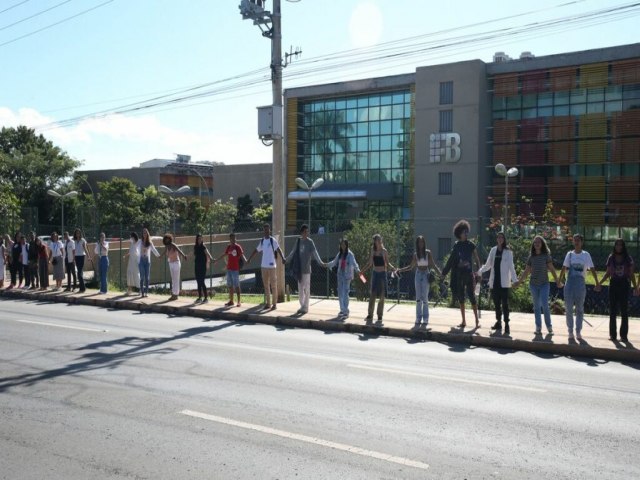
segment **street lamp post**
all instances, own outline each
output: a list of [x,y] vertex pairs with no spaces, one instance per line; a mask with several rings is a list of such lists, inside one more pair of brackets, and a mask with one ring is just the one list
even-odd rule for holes
[[513,167],[508,169],[504,164],[500,163],[495,166],[495,171],[500,175],[505,177],[505,188],[504,211],[504,215],[503,232],[506,233],[506,229],[508,221],[508,178],[517,176],[519,172],[517,168]]
[[308,226],[311,230],[311,194],[313,190],[317,189],[322,186],[324,182],[324,178],[319,178],[314,181],[310,187],[303,178],[298,177],[295,180],[296,185],[302,189],[308,191]]
[[61,199],[61,228],[60,235],[63,235],[64,231],[64,198],[72,198],[78,195],[78,191],[71,191],[65,194],[61,194],[51,189],[50,188],[47,192],[50,196]]
[[173,232],[174,236],[177,235],[176,230],[176,205],[175,196],[185,193],[192,189],[186,185],[174,190],[164,185],[159,185],[158,190],[163,193],[169,195],[173,202],[173,208],[174,212],[173,219]]

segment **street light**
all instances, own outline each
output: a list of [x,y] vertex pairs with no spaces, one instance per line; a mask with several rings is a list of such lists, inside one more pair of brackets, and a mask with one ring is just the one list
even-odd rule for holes
[[71,191],[65,194],[61,194],[51,189],[50,188],[47,192],[50,196],[61,199],[61,228],[60,235],[64,234],[64,198],[72,198],[78,195],[78,191]]
[[507,171],[507,167],[504,164],[500,163],[495,166],[495,171],[500,175],[505,177],[505,190],[504,211],[504,215],[503,232],[507,233],[506,232],[506,228],[508,220],[508,181],[509,177],[513,177],[517,176],[519,172],[516,167],[509,168]]
[[173,222],[173,234],[177,236],[176,229],[176,207],[175,196],[185,193],[192,189],[186,185],[174,190],[164,185],[159,185],[158,189],[159,191],[168,195],[172,198],[173,204],[174,215]]
[[308,191],[308,225],[311,230],[311,194],[313,190],[317,189],[322,186],[324,182],[324,178],[319,178],[314,181],[310,187],[308,185],[303,178],[298,177],[295,180],[296,185],[302,189]]

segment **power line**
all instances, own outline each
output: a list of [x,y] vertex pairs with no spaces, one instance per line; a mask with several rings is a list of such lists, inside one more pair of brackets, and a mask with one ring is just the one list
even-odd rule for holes
[[26,3],[30,1],[31,0],[23,0],[19,2],[2,10],[0,10],[0,14],[4,13],[10,10]]
[[[640,2],[603,9],[514,27],[507,27],[476,33],[455,36],[445,39],[414,43],[394,49],[381,49],[383,54],[375,51],[368,52],[360,58],[356,55],[346,56],[342,60],[327,64],[322,64],[322,60],[314,59],[307,62],[314,66],[302,68],[297,64],[284,75],[288,79],[301,79],[319,73],[330,71],[342,71],[375,63],[377,71],[399,61],[406,61],[411,58],[435,52],[443,56],[446,52],[472,48],[491,43],[497,39],[514,37],[525,38],[539,35],[539,31],[563,31],[575,29],[585,25],[597,25],[616,20],[621,16],[628,17],[630,13],[637,16]],[[220,80],[203,84],[176,92],[118,107],[75,117],[37,127],[39,130],[64,127],[92,118],[102,118],[110,114],[136,113],[142,111],[171,105],[174,109],[176,104],[229,93],[261,84],[268,79],[267,75],[253,76],[264,72],[264,68]],[[409,37],[400,41],[413,41],[416,37]],[[220,84],[220,86],[208,90],[204,88]],[[227,85],[221,85],[232,80],[238,81]],[[453,30],[463,30],[466,26]]]
[[86,14],[90,12],[106,5],[113,2],[115,0],[107,0],[107,1],[68,17],[31,32],[2,43],[0,43],[0,47],[8,45],[20,40],[34,35],[48,29],[61,24],[78,17]]
[[36,13],[7,25],[0,27],[0,31],[2,31],[31,19],[48,12],[65,4],[69,3],[74,0],[64,0],[64,1],[51,7]]

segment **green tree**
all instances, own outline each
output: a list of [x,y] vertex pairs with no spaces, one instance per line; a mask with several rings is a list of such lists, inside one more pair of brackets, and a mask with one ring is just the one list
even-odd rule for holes
[[101,214],[101,224],[107,226],[114,227],[117,225],[130,226],[138,224],[142,218],[142,212],[143,196],[132,181],[128,179],[117,177],[113,177],[110,181],[98,182],[99,191],[98,196],[98,207]]
[[0,131],[0,183],[11,188],[20,205],[38,207],[42,218],[49,218],[53,203],[47,195],[47,190],[60,188],[72,174],[75,169],[80,166],[81,162],[72,158],[60,148],[56,146],[42,135],[37,135],[34,130],[24,126],[7,128],[3,127]]
[[151,185],[142,191],[141,218],[141,222],[144,227],[148,228],[152,235],[158,235],[168,229],[172,218],[172,209],[166,196],[159,193],[155,186]]
[[229,199],[229,201],[225,202],[218,200],[210,205],[206,213],[207,229],[210,222],[213,233],[226,233],[232,231],[234,226],[237,213],[237,208],[232,199]]
[[0,184],[0,234],[10,233],[10,235],[14,232],[19,229],[22,223],[20,203],[18,199],[9,186],[4,184]]
[[235,231],[248,231],[253,230],[252,217],[254,207],[251,195],[247,194],[237,198],[237,211],[235,221]]

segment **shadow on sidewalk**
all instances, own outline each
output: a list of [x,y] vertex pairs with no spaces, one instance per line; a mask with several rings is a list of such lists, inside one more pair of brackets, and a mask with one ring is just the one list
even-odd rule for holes
[[[172,342],[224,329],[236,325],[236,322],[229,322],[210,327],[196,327],[185,329],[170,337],[152,337],[148,338],[131,336],[89,344],[75,349],[77,351],[91,350],[65,366],[54,369],[8,377],[0,378],[0,393],[19,386],[32,386],[40,382],[70,375],[101,369],[113,369],[130,360],[138,357],[150,355],[166,355],[178,350],[167,345]],[[124,350],[111,353],[100,351],[105,348],[111,348],[124,345]]]

